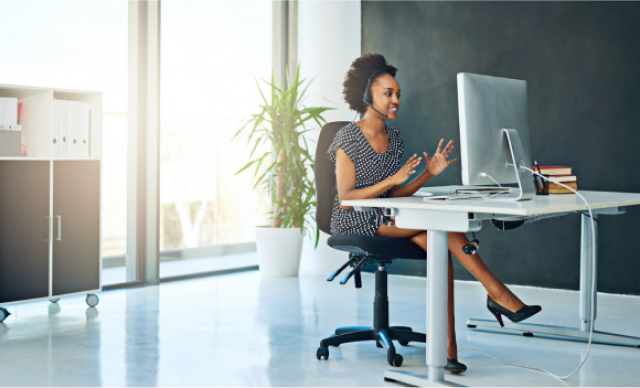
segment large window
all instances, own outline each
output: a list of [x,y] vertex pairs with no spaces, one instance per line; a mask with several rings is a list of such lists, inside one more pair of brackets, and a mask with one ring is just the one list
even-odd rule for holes
[[106,2],[90,1],[28,1],[6,0],[0,2],[0,14],[2,18],[0,29],[0,83],[6,84],[67,89],[103,91],[102,208],[101,227],[102,231],[103,285],[127,282],[124,269],[124,257],[126,253],[126,215],[127,133],[127,110],[128,92],[127,64],[128,2],[123,0],[115,0]]
[[[252,189],[252,173],[234,174],[248,159],[250,150],[243,141],[232,141],[232,136],[240,127],[241,121],[256,111],[262,101],[253,77],[269,79],[271,73],[272,5],[269,1],[208,1],[166,1],[162,3],[161,24],[161,167],[160,243],[161,257],[160,276],[165,277],[215,270],[227,265],[222,255],[252,251],[253,226],[268,223],[266,212],[270,209],[265,189]],[[244,259],[238,255],[231,265],[242,263]]]

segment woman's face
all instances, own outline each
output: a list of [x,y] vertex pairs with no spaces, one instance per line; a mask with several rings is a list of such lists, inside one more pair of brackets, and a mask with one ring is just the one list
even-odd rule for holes
[[[373,100],[373,106],[379,111],[387,115],[389,120],[394,120],[397,118],[397,114],[401,104],[400,97],[400,88],[396,79],[389,74],[384,74],[377,78],[371,87],[371,93]],[[372,112],[372,113],[376,114],[378,113]]]

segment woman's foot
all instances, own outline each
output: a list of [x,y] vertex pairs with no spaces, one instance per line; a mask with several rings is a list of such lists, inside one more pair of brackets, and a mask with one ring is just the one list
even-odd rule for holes
[[457,342],[450,340],[448,344],[447,351],[447,364],[444,369],[454,374],[462,373],[467,370],[467,366],[457,361]]
[[447,363],[445,367],[445,370],[449,371],[451,373],[457,374],[465,372],[467,370],[467,366],[464,364],[460,363],[457,359],[453,359],[447,358]]
[[525,304],[507,288],[503,285],[504,289],[499,295],[494,295],[491,297],[492,301],[493,301],[511,312],[515,312],[519,310],[525,306]]
[[535,305],[525,305],[521,308],[514,312],[511,311],[497,303],[487,294],[487,307],[492,314],[496,317],[501,326],[504,326],[501,315],[505,316],[515,323],[520,322],[536,314],[541,311],[541,306]]

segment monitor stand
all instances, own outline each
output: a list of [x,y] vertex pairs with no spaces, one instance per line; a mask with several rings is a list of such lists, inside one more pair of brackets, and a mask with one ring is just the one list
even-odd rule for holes
[[535,197],[536,193],[533,181],[532,175],[527,169],[515,167],[518,166],[526,167],[524,151],[517,131],[513,129],[503,129],[503,132],[507,138],[513,162],[507,161],[504,167],[509,168],[513,167],[515,171],[518,183],[518,188],[511,188],[509,195],[500,195],[492,198],[492,201],[500,200],[507,201],[520,201],[529,200]]

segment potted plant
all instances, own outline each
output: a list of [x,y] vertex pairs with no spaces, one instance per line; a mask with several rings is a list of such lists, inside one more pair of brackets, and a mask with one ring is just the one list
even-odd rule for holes
[[[273,209],[269,214],[272,221],[272,226],[258,226],[254,228],[261,275],[267,277],[285,277],[298,275],[304,230],[314,231],[317,246],[319,234],[312,212],[316,205],[315,185],[314,178],[310,176],[314,167],[314,161],[309,151],[305,134],[311,130],[307,126],[314,122],[321,126],[325,120],[321,113],[334,108],[320,107],[305,107],[302,103],[306,91],[311,81],[304,86],[305,80],[299,80],[299,65],[294,80],[286,90],[275,85],[273,73],[270,82],[262,80],[269,87],[270,99],[269,101],[256,79],[257,86],[263,100],[259,113],[251,115],[233,137],[244,135],[248,145],[252,146],[250,159],[235,175],[253,167],[254,171],[254,188],[262,184],[266,186],[270,195]],[[258,157],[255,150],[266,145],[271,148]],[[263,164],[269,166],[262,170]]]

